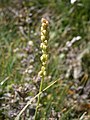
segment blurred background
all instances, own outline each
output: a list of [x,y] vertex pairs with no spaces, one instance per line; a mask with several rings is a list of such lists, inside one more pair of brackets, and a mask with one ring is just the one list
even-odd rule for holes
[[[47,75],[44,82],[43,87],[44,88],[54,81],[60,78],[60,81],[55,84],[46,91],[41,95],[40,104],[38,111],[37,120],[90,120],[90,0],[13,0],[0,0],[0,120],[14,120],[17,115],[32,97],[33,97],[37,94],[39,90],[40,80],[37,75],[40,70],[41,65],[40,58],[41,54],[40,43],[40,35],[41,17],[46,18],[49,22],[49,34],[50,38],[48,42],[48,52],[49,56],[47,68]],[[30,106],[29,106],[21,117],[22,120],[33,120],[34,118],[35,111],[37,99],[36,98]]]

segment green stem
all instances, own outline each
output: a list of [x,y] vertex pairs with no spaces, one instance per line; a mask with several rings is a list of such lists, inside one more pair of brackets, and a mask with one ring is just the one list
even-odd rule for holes
[[[15,120],[19,120],[19,119],[22,114],[27,108],[30,104],[31,105],[32,102],[40,95],[52,86],[59,81],[61,80],[59,79],[57,79],[57,80],[53,82],[45,88],[39,93],[35,96],[29,101],[27,103],[17,116],[15,119]],[[61,82],[62,84],[62,81]]]
[[[36,120],[37,112],[40,100],[40,93],[38,96],[37,106],[36,107],[35,116],[34,120]],[[44,79],[44,75],[41,80],[39,92],[39,94],[42,90],[43,83]]]

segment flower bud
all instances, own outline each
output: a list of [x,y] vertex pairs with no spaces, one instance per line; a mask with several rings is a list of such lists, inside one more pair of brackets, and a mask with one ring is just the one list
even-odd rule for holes
[[43,75],[46,76],[46,71],[45,72],[44,70]]
[[45,28],[46,28],[47,24],[46,23],[42,23],[42,27]]
[[46,23],[46,19],[42,18],[41,21],[42,23]]
[[41,49],[45,51],[47,48],[47,46],[43,43],[41,43],[40,48],[43,48]]
[[44,41],[45,40],[45,36],[41,36],[41,41]]
[[46,23],[48,26],[48,21],[46,19],[42,18],[41,21],[42,23]]
[[42,66],[41,68],[41,72],[42,70],[44,73],[45,69],[45,66]]
[[46,41],[45,39],[44,44],[47,45],[47,40]]
[[43,64],[41,65],[46,66],[47,62],[48,61],[45,61],[41,63]]
[[46,37],[47,32],[48,31],[44,30],[42,32]]
[[46,71],[42,71],[42,70],[37,74],[41,77],[46,76]]
[[42,26],[41,27],[41,32],[44,30]]
[[43,76],[43,72],[41,71],[37,74],[41,77]]
[[47,54],[43,54],[40,59],[41,59],[42,63],[43,62],[47,61],[48,57],[48,55]]

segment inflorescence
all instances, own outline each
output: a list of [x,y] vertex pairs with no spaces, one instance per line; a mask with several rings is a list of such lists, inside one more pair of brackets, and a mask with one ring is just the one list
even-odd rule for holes
[[47,45],[49,37],[49,33],[48,26],[49,24],[47,20],[43,18],[42,17],[41,24],[42,22],[41,29],[41,43],[40,47],[42,50],[42,57],[41,55],[40,59],[42,63],[42,66],[40,72],[39,71],[39,76],[42,77],[46,76],[46,66],[48,58]]

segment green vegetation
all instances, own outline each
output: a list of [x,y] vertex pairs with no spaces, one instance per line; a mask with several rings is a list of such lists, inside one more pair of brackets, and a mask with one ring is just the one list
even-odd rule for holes
[[[35,112],[37,104],[37,99],[39,91],[41,79],[38,75],[42,65],[40,58],[42,54],[40,47],[41,42],[40,37],[41,18],[46,18],[49,22],[49,35],[50,37],[48,43],[48,50],[49,58],[48,56],[47,66],[44,67],[47,73],[44,78],[42,91],[43,89],[44,91],[40,93],[40,99],[38,108],[37,113],[36,120],[90,120],[90,39],[90,0],[76,0],[73,4],[69,1],[63,0],[13,0],[15,1],[9,0],[1,0],[0,3],[0,120],[14,120],[19,113],[23,110],[23,112],[20,116],[20,119],[25,120],[30,120],[34,119]],[[27,105],[27,107],[24,111],[23,108]],[[31,100],[33,102],[28,105]]]

